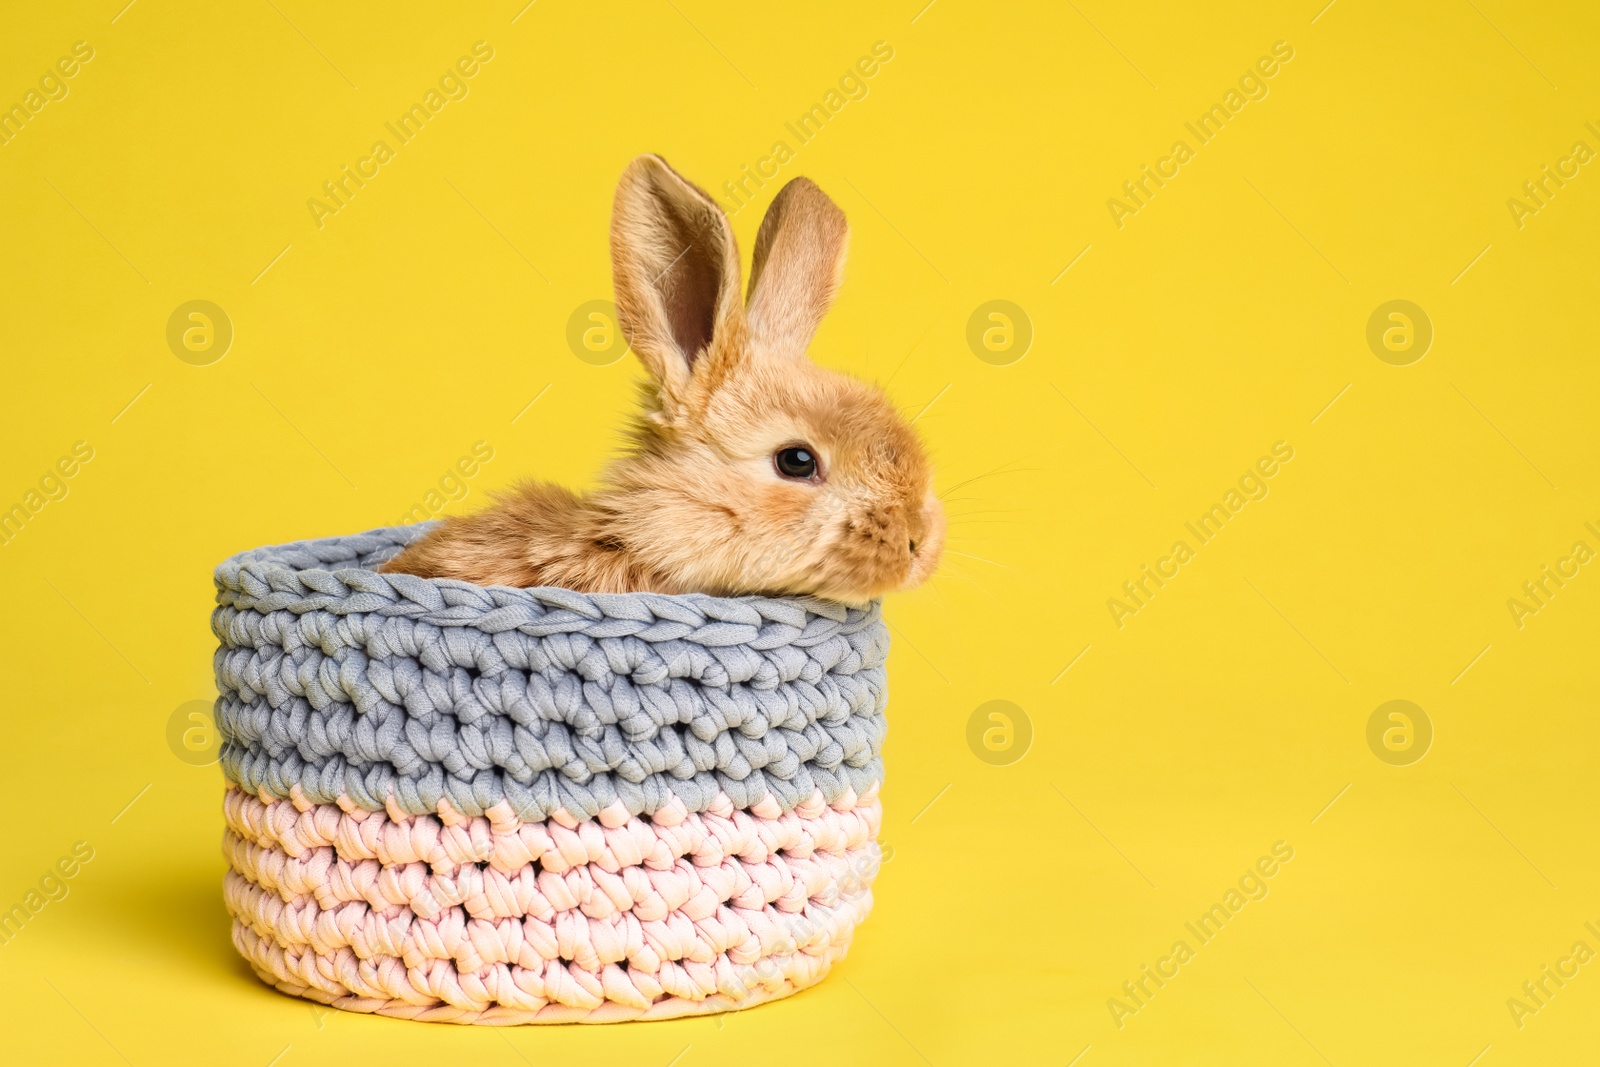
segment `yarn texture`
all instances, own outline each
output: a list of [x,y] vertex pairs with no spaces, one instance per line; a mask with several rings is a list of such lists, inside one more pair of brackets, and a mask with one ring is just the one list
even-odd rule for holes
[[811,599],[610,594],[484,586],[373,570],[430,527],[422,524],[242,552],[216,568],[216,715],[226,780],[225,891],[237,948],[261,978],[286,992],[353,1010],[459,1023],[600,1022],[726,1011],[786,995],[821,980],[869,909],[878,853],[888,634],[876,603],[860,609]]

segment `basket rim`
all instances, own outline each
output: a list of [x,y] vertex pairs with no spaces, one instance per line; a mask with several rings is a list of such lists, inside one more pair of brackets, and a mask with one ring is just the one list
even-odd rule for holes
[[[447,605],[456,610],[480,605],[484,612],[521,604],[538,611],[563,610],[598,621],[610,618],[639,619],[641,610],[655,617],[680,617],[685,609],[714,621],[758,624],[761,619],[781,620],[804,627],[815,616],[836,623],[867,622],[880,616],[881,597],[860,606],[808,596],[741,595],[729,597],[697,592],[682,594],[652,592],[590,593],[557,586],[484,585],[452,578],[425,578],[407,574],[377,572],[374,562],[357,562],[380,552],[387,559],[440,523],[436,520],[406,525],[378,527],[351,534],[309,538],[261,546],[234,553],[213,567],[213,580],[219,596],[245,594],[240,575],[247,575],[280,594],[299,590],[326,603],[326,597],[363,593],[384,595],[437,608]],[[331,556],[310,566],[287,557],[297,553],[305,557]]]

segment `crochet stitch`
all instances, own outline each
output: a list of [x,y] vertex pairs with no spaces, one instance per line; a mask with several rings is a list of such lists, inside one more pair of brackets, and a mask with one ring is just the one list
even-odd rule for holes
[[226,780],[225,891],[237,947],[260,977],[284,991],[353,1010],[463,1023],[595,1022],[724,1011],[785,995],[821,979],[869,908],[876,865],[888,635],[876,603],[862,609],[808,599],[612,594],[483,586],[372,570],[428,528],[423,524],[242,552],[216,568],[217,714]]

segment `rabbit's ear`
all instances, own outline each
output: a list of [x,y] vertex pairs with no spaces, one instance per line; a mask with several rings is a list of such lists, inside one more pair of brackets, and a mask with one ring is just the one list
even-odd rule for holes
[[785,185],[772,203],[759,228],[754,249],[747,314],[752,339],[764,352],[801,356],[830,306],[842,277],[848,241],[848,227],[842,210],[810,180],[799,176]]
[[672,419],[684,400],[695,364],[736,319],[742,327],[739,258],[732,230],[724,211],[703,191],[677,174],[659,156],[647,155],[633,159],[620,180],[615,199],[611,229],[611,247],[619,320],[628,342],[655,381],[663,414]]

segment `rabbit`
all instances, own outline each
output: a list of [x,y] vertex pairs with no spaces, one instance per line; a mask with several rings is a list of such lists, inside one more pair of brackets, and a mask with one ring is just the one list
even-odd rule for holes
[[933,472],[921,440],[880,389],[810,362],[805,352],[841,281],[849,231],[842,211],[811,181],[799,176],[782,187],[757,230],[747,303],[741,300],[741,261],[730,222],[719,204],[654,154],[632,160],[616,191],[610,235],[617,308],[624,335],[648,374],[626,449],[604,472],[599,488],[583,496],[549,483],[522,482],[479,513],[446,519],[382,566],[380,571],[520,587],[557,586],[582,592],[808,596],[857,606],[924,582],[937,567],[945,535],[944,512],[932,488]]

